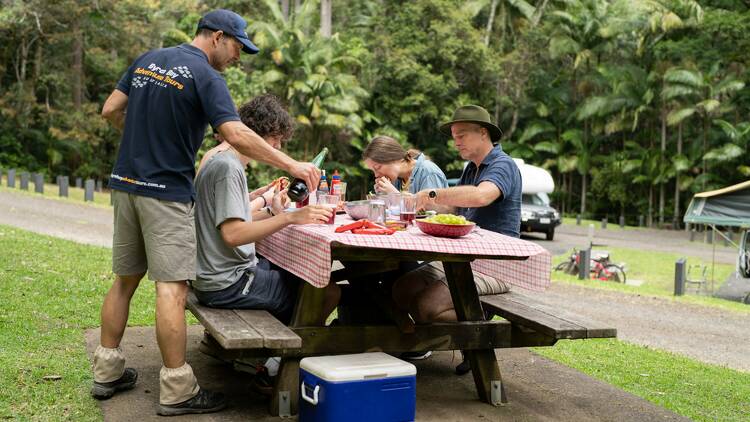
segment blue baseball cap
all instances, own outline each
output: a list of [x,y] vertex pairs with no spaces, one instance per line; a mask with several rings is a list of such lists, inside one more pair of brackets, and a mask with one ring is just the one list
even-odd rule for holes
[[243,46],[242,50],[247,53],[251,54],[255,54],[259,52],[259,48],[250,40],[245,30],[247,23],[241,16],[229,10],[223,9],[217,9],[206,14],[198,21],[198,29],[204,28],[216,31],[222,30],[225,34],[235,37]]

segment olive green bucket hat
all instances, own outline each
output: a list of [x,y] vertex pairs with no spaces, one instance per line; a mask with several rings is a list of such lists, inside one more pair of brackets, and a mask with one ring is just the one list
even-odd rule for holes
[[439,128],[440,132],[448,136],[452,136],[450,127],[453,123],[462,122],[473,123],[478,124],[488,129],[490,136],[492,142],[496,142],[501,138],[502,134],[501,129],[492,123],[488,111],[482,107],[475,105],[466,105],[455,110],[451,121],[443,124]]

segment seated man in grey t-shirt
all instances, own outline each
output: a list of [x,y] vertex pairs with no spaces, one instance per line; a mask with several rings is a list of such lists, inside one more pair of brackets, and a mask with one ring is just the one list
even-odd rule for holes
[[[250,160],[225,142],[206,153],[208,158],[202,161],[195,182],[196,193],[195,216],[197,244],[197,267],[196,280],[191,284],[200,303],[211,307],[241,309],[260,309],[268,311],[285,323],[289,323],[300,282],[299,278],[255,254],[254,243],[290,224],[326,223],[332,211],[328,207],[308,206],[294,212],[283,212],[288,202],[286,192],[272,187],[260,196],[257,190],[248,195],[245,169]],[[240,107],[239,113],[243,123],[276,148],[292,136],[293,121],[278,99],[272,95],[261,95]],[[325,315],[330,314],[338,302],[340,294],[337,284],[331,282],[326,291]]]

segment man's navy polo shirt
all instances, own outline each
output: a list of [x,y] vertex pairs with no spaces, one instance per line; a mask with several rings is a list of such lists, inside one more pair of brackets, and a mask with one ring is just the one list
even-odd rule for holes
[[193,182],[195,175],[195,158],[209,123],[215,128],[226,122],[240,120],[224,79],[208,62],[207,56],[198,48],[187,43],[176,47],[153,50],[142,55],[133,63],[115,87],[128,96],[125,125],[118,155],[110,180],[110,188],[135,194],[184,203],[193,201],[195,196]]
[[510,156],[503,152],[501,147],[497,144],[490,152],[481,163],[478,169],[474,162],[469,162],[465,168],[459,181],[459,185],[470,185],[477,186],[484,181],[488,181],[496,185],[502,191],[502,196],[485,207],[475,208],[458,208],[457,213],[474,222],[481,228],[514,237],[520,237],[521,204],[522,192],[522,181],[519,168]]

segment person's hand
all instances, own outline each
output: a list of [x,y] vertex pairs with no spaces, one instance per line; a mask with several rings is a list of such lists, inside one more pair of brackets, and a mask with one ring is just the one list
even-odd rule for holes
[[427,209],[428,207],[432,202],[429,197],[428,195],[428,191],[420,191],[415,194],[416,198],[416,210],[418,211]]
[[288,213],[291,224],[317,224],[326,223],[329,219],[334,211],[334,208],[314,205],[308,205],[296,211]]
[[274,198],[278,192],[279,192],[278,187],[274,186],[270,189],[269,189],[262,194],[262,198],[263,197],[265,202],[264,202],[266,206],[270,206],[272,203]]
[[311,163],[297,162],[289,170],[290,175],[303,180],[306,182],[309,192],[314,192],[317,188],[317,183],[320,181],[321,171]]
[[288,208],[291,203],[289,199],[287,193],[286,189],[279,192],[276,192],[272,199],[273,200],[269,203],[273,212],[273,213],[277,215],[282,212],[287,208]]
[[[256,199],[258,198],[270,190],[272,191],[274,187],[274,183],[272,182],[264,186],[258,188],[254,190],[249,193],[249,199],[251,202]],[[271,197],[268,197],[267,200],[271,199]]]
[[375,191],[381,193],[399,193],[398,189],[394,186],[388,178],[383,176],[376,180],[374,187]]

